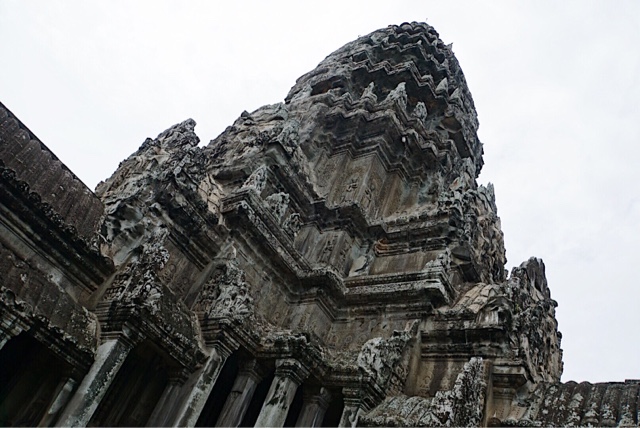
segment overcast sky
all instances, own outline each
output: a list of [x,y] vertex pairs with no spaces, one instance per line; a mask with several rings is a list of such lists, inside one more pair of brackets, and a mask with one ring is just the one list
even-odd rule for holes
[[91,188],[105,178],[148,137],[154,137],[168,127],[191,116],[198,124],[196,131],[204,144],[217,136],[243,112],[283,100],[298,76],[314,68],[324,57],[351,40],[393,23],[427,20],[453,48],[465,74],[478,112],[486,164],[478,181],[494,183],[506,244],[509,270],[531,256],[543,257],[553,298],[558,301],[557,317],[563,336],[565,370],[563,380],[616,381],[640,377],[640,287],[639,278],[640,172],[640,1],[612,1],[372,1],[225,2],[0,0],[0,98],[57,156]]

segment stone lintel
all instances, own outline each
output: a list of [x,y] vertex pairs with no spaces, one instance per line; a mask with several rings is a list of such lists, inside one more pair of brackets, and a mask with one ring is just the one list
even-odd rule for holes
[[255,381],[260,382],[267,372],[266,368],[255,358],[248,358],[240,361],[239,368],[238,376],[243,375],[248,376],[254,379]]
[[239,348],[242,347],[250,351],[254,351],[258,349],[257,338],[241,326],[239,326],[231,320],[227,318],[223,318],[215,319],[211,318],[207,319],[200,317],[200,325],[205,345],[210,348],[227,348],[231,350],[229,354]]
[[[91,335],[91,330],[83,335],[74,335],[72,331],[66,330],[49,322],[43,322],[41,315],[36,313],[31,305],[20,298],[12,290],[0,285],[0,349],[11,339],[23,332],[27,332],[33,338],[43,345],[47,347],[62,359],[75,368],[73,376],[79,379],[87,371],[93,362],[95,352],[97,345],[95,336]],[[90,320],[89,315],[84,320]]]
[[276,367],[275,376],[285,377],[290,379],[298,385],[302,384],[302,382],[310,375],[310,370],[297,360],[292,358],[285,359],[281,359],[276,361]]
[[343,387],[342,392],[344,404],[344,408],[339,427],[353,427],[357,426],[358,420],[361,414],[374,408],[378,403],[384,399],[385,393],[374,380],[371,376],[367,376],[367,378],[361,380],[360,385],[355,385]]
[[359,407],[364,401],[364,393],[362,389],[358,386],[351,387],[342,387],[342,393],[345,406],[350,405],[357,406]]
[[114,304],[113,302],[108,305],[108,309],[99,308],[99,317],[103,331],[102,336],[111,338],[130,335],[130,331],[137,331],[140,336],[136,344],[145,339],[152,341],[178,364],[184,367],[189,371],[193,371],[206,360],[206,354],[195,337],[197,333],[196,327],[186,312],[181,312],[179,317],[175,314],[174,319],[180,318],[183,322],[182,326],[187,323],[192,324],[194,328],[188,333],[194,334],[190,337],[180,333],[178,329],[174,329],[166,320],[158,319],[145,310],[141,310],[130,304]]
[[118,340],[130,347],[133,348],[147,338],[141,331],[138,327],[134,326],[127,322],[121,325],[119,330],[115,330],[102,333],[102,340],[105,341],[114,340]]

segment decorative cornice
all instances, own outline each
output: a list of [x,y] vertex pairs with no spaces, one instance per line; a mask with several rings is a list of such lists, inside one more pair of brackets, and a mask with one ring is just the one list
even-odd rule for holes
[[304,381],[310,374],[310,370],[297,360],[292,358],[288,358],[286,359],[282,359],[276,360],[276,367],[275,374],[276,376],[285,377],[294,381],[297,385],[301,385]]
[[[55,259],[59,268],[69,271],[72,277],[77,277],[79,285],[86,288],[90,292],[95,290],[114,270],[112,261],[100,254],[93,244],[78,235],[74,227],[67,224],[61,216],[47,203],[42,201],[37,193],[31,192],[28,184],[18,179],[14,171],[6,167],[0,159],[0,214],[6,219],[8,227],[12,227],[17,236],[26,236],[31,242],[35,242],[42,253]],[[29,227],[20,226],[20,222],[29,224]]]

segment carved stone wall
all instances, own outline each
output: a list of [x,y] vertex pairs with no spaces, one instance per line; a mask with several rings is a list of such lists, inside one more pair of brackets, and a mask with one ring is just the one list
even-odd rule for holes
[[[0,364],[0,423],[49,426],[126,425],[175,426],[214,425],[329,426],[443,426],[569,424],[638,425],[638,384],[562,384],[561,339],[542,261],[533,257],[507,275],[504,244],[492,185],[481,186],[476,181],[483,164],[475,106],[457,60],[432,27],[420,22],[381,29],[345,45],[296,82],[284,102],[245,112],[217,138],[202,147],[191,118],[147,140],[92,194],[3,105],[0,109]],[[36,393],[32,373],[52,372]],[[48,358],[25,358],[34,351]]]

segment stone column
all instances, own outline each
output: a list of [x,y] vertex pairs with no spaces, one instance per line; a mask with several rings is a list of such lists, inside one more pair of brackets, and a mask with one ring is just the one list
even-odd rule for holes
[[297,361],[293,359],[284,359],[276,361],[276,367],[275,376],[270,388],[255,425],[257,427],[282,427],[286,419],[288,411],[295,394],[298,387],[309,374],[309,371]]
[[170,424],[177,427],[187,426],[194,427],[204,407],[212,389],[226,360],[234,350],[238,348],[237,344],[232,345],[227,343],[217,342],[212,349],[211,354],[205,365],[193,375],[185,387],[191,387],[190,392],[182,404],[176,417]]
[[485,413],[483,424],[488,425],[489,423],[502,425],[502,421],[509,419],[521,420],[522,416],[521,412],[522,408],[518,406],[512,406],[518,390],[521,387],[527,382],[527,373],[524,367],[515,365],[499,364],[495,364],[492,368],[490,377],[491,381],[487,389],[485,402],[488,403]]
[[325,413],[330,403],[331,395],[325,387],[316,387],[310,388],[305,388],[303,391],[303,406],[299,416],[295,425],[297,427],[317,427],[321,426]]
[[67,377],[61,381],[56,395],[49,408],[37,426],[44,427],[49,427],[52,423],[59,412],[68,402],[78,382],[73,377]]
[[28,326],[22,322],[19,318],[11,314],[5,312],[2,316],[0,320],[0,348],[1,350],[8,341],[22,332],[28,329]]
[[361,392],[356,388],[347,388],[343,388],[344,406],[343,412],[338,426],[344,428],[355,428],[357,425],[358,419],[362,411],[362,407]]
[[170,422],[172,416],[175,411],[175,403],[179,401],[179,398],[182,391],[182,387],[190,374],[181,368],[179,369],[170,370],[168,383],[163,392],[147,422],[147,426],[167,426]]
[[87,425],[116,375],[137,340],[142,338],[127,328],[123,334],[114,339],[108,339],[98,347],[95,360],[88,373],[87,373],[57,422],[56,426],[67,427],[83,427]]
[[255,359],[252,359],[247,361],[243,362],[230,393],[226,401],[219,417],[216,423],[216,427],[237,427],[241,422],[248,408],[254,393],[258,384],[264,375],[264,371]]

